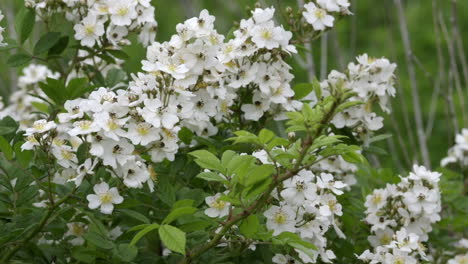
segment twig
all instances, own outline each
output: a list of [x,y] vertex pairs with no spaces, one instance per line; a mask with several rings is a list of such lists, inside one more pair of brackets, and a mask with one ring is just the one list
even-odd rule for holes
[[412,56],[413,52],[411,46],[407,24],[401,0],[393,0],[397,8],[397,12],[399,20],[400,31],[404,45],[408,71],[410,82],[414,112],[414,116],[418,138],[420,150],[421,155],[423,164],[430,169],[430,164],[429,155],[424,128],[423,119],[420,101],[418,88],[416,78],[416,73]]

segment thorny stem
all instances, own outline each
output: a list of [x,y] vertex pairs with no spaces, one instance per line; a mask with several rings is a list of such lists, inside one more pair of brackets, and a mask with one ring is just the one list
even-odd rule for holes
[[303,142],[299,157],[296,162],[293,168],[287,170],[281,174],[274,174],[272,183],[270,184],[268,188],[260,197],[260,198],[253,203],[247,208],[240,213],[229,217],[227,222],[225,222],[223,228],[207,243],[195,250],[187,253],[185,257],[178,264],[188,264],[193,262],[193,260],[220,243],[220,241],[229,229],[234,225],[240,221],[255,213],[265,205],[267,204],[271,193],[275,188],[284,181],[294,176],[303,168],[302,163],[308,153],[316,138],[322,134],[327,125],[332,119],[338,106],[342,103],[340,99],[336,99],[333,104],[329,112],[326,113],[320,122],[320,124],[316,130],[312,133],[308,133],[307,137]]

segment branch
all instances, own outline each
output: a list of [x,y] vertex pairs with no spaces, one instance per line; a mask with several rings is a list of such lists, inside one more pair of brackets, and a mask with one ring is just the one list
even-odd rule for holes
[[397,12],[399,20],[400,31],[402,38],[405,51],[407,65],[410,82],[410,86],[411,90],[414,109],[414,117],[416,124],[416,128],[418,137],[419,145],[423,163],[426,167],[430,168],[429,152],[428,151],[426,137],[424,130],[422,111],[419,97],[419,93],[416,78],[416,73],[414,63],[413,54],[411,46],[407,24],[401,0],[393,0],[397,8]]

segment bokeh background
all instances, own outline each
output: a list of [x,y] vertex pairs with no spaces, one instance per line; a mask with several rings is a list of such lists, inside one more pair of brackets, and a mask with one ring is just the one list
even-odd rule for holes
[[[453,145],[455,133],[468,126],[468,1],[464,0],[351,0],[353,15],[339,20],[335,28],[307,47],[311,52],[303,52],[289,61],[295,68],[295,83],[303,82],[315,77],[322,80],[333,69],[342,70],[358,55],[366,53],[374,57],[384,56],[398,64],[397,79],[397,96],[393,101],[393,113],[385,117],[385,127],[379,133],[392,135],[367,149],[371,162],[377,167],[386,167],[399,172],[409,169],[413,163],[429,163],[434,168],[438,167],[441,159],[445,156],[449,147]],[[247,16],[249,8],[253,8],[257,1],[251,0],[152,0],[156,10],[156,18],[159,24],[158,41],[167,41],[175,31],[176,24],[199,13],[202,9],[206,9],[218,18],[216,22],[218,32],[227,34],[237,21]],[[15,88],[15,82],[22,69],[9,69],[6,65],[6,61],[11,51],[0,52],[0,94],[6,104],[9,95]],[[0,25],[7,28],[7,35],[14,37],[14,17],[23,4],[23,0],[0,0],[0,8],[6,17]],[[134,41],[132,45],[124,48],[131,58],[124,63],[124,67],[132,72],[138,72],[141,66],[140,61],[145,57],[145,49]],[[303,4],[302,0],[264,0],[259,2],[264,6],[274,6],[283,12],[289,6],[296,10]],[[32,46],[39,36],[35,36],[24,47]],[[70,35],[73,34],[72,25],[69,25]],[[284,22],[278,15],[278,22]],[[68,23],[62,20],[57,23]]]

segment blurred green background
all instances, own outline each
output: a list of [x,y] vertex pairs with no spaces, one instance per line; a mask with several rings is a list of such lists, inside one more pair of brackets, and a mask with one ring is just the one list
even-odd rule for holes
[[[407,59],[409,58],[415,70],[416,82],[421,105],[425,133],[432,167],[438,167],[441,158],[445,157],[449,147],[453,145],[455,133],[468,126],[468,72],[466,65],[468,50],[468,0],[402,0],[412,51],[411,55],[405,54],[405,48],[400,30],[401,17],[393,0],[351,0],[353,15],[341,19],[335,28],[327,34],[326,40],[318,40],[312,44],[312,55],[315,67],[315,74],[318,78],[323,77],[332,69],[343,70],[355,56],[364,53],[377,57],[385,56],[398,64],[398,94],[392,103],[394,112],[389,116],[385,116],[386,127],[378,132],[392,134],[391,138],[376,144],[379,148],[369,149],[376,154],[370,156],[372,162],[377,166],[392,168],[397,171],[407,170],[413,162],[421,163],[421,155],[417,137],[411,88]],[[233,27],[234,22],[246,17],[248,7],[253,7],[256,1],[252,0],[152,0],[156,10],[156,18],[159,24],[158,41],[167,41],[175,31],[175,25],[188,18],[196,15],[205,8],[217,17],[216,25],[219,32],[225,34]],[[0,52],[0,95],[6,103],[9,94],[15,89],[14,83],[21,69],[9,69],[5,62],[12,51]],[[7,28],[7,34],[14,28],[12,22],[23,1],[15,0],[0,0],[0,9],[7,15],[0,25]],[[137,72],[141,67],[140,62],[145,55],[145,49],[134,41],[133,45],[125,48],[132,58],[123,65],[130,72]],[[274,5],[277,9],[283,11],[288,5],[297,11],[300,0],[264,0],[259,2],[264,6]],[[303,82],[309,79],[308,73],[298,64],[296,59],[291,58],[290,63],[294,65],[295,82]]]

